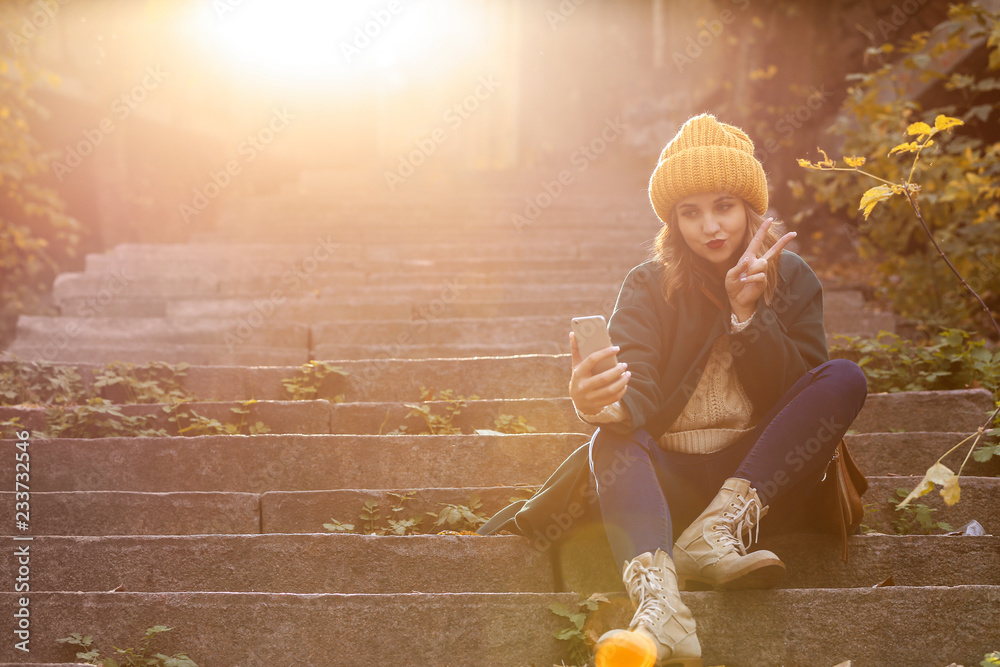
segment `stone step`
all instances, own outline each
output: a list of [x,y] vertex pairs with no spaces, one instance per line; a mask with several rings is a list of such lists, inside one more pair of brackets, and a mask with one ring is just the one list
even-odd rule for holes
[[[558,464],[573,447],[587,441],[584,434],[524,434],[513,436],[399,436],[395,437],[287,435],[72,439],[30,439],[32,469],[39,471],[32,478],[32,491],[75,491],[98,490],[168,492],[191,491],[265,492],[271,490],[300,490],[445,486],[539,483],[535,457]],[[13,480],[14,459],[0,462],[0,469]]]
[[[31,530],[38,535],[181,534],[257,532],[256,501],[252,502],[240,492],[228,491],[145,492],[138,483],[133,490],[113,491],[88,490],[34,491],[35,515]],[[891,475],[922,472],[962,434],[923,434],[848,435],[848,442],[860,467],[869,476],[892,480]],[[500,450],[479,455],[484,465],[473,459],[465,464],[460,479],[445,480],[460,484],[475,484],[496,475],[492,468],[504,454],[518,453],[499,436],[437,436],[445,444],[423,443],[425,457],[445,456],[458,447]],[[294,465],[310,465],[295,461],[281,468],[238,443],[204,444],[260,466],[245,473],[245,480],[227,479],[220,480],[257,491],[267,488],[289,488],[301,474]],[[555,446],[532,448],[533,458],[519,462],[514,471],[523,484],[540,484],[573,449],[589,440],[583,433],[562,438]],[[367,437],[345,445],[342,438],[311,439],[319,466],[326,465],[321,453],[328,447],[352,448],[361,482],[390,477],[390,464],[379,458],[364,454],[373,445]],[[118,466],[140,460],[142,455],[120,442],[105,439],[104,460]],[[89,468],[81,469],[78,483],[67,477],[59,481],[60,488],[100,489],[106,481]],[[266,516],[267,532],[317,532],[322,523],[279,523]],[[969,461],[962,476],[987,478],[1000,472],[1000,462],[995,458],[984,464]],[[34,450],[43,462],[55,455],[43,441],[34,440]],[[883,506],[896,487],[889,487],[887,491],[872,492],[871,502]],[[0,505],[14,514],[14,492],[0,492]],[[358,482],[354,479],[345,482],[330,470],[326,485],[336,488]],[[909,452],[914,460],[888,470],[883,458],[904,458]],[[499,493],[501,506],[519,493],[509,487]],[[395,465],[413,465],[412,455],[403,450]],[[946,461],[957,471],[964,453],[959,452]],[[151,448],[169,448],[158,441],[149,443]],[[199,480],[205,488],[212,488],[212,479]],[[426,506],[418,512],[437,511],[437,506]],[[232,521],[220,520],[228,511],[234,515]],[[185,455],[174,448],[167,451],[180,457]],[[885,520],[880,525],[883,530],[892,528]],[[36,488],[48,488],[46,481]]]
[[[597,297],[578,295],[566,298],[494,300],[456,300],[449,294],[447,303],[441,296],[391,297],[373,303],[357,298],[341,296],[326,297],[293,295],[278,295],[276,300],[268,297],[248,298],[206,298],[202,299],[138,297],[120,296],[100,308],[100,316],[107,317],[227,318],[254,321],[262,317],[277,317],[287,321],[308,322],[339,320],[409,319],[417,323],[428,321],[446,314],[450,317],[512,317],[561,314],[568,319],[581,313],[611,315],[616,298],[606,293]],[[64,315],[97,316],[91,296],[67,298],[59,303]]]
[[[517,498],[527,498],[529,490],[523,487],[491,487],[361,489],[282,491],[265,492],[261,497],[262,533],[309,533],[323,531],[322,525],[332,520],[359,525],[359,514],[367,501],[375,502],[382,510],[393,507],[396,500],[391,494],[414,492],[413,499],[405,505],[413,511],[413,516],[422,516],[425,511],[437,511],[444,504],[468,506],[473,497],[481,502],[483,516],[489,517]],[[1000,534],[1000,509],[995,501],[995,494],[1000,492],[1000,478],[968,477],[962,476],[962,501],[948,508],[937,491],[922,497],[916,502],[930,507],[935,522],[947,522],[956,530],[972,520],[978,520],[988,534]],[[864,501],[870,510],[864,522],[871,530],[892,535],[898,532],[892,524],[902,516],[886,502],[898,488],[914,489],[922,477],[872,477]],[[535,480],[536,488],[545,480]]]
[[[591,566],[584,577],[557,582],[549,553],[536,549],[527,538],[511,536],[428,535],[388,536],[342,534],[236,535],[65,537],[35,536],[30,545],[31,554],[47,565],[32,573],[32,592],[125,590],[130,592],[211,591],[291,593],[366,593],[555,592],[560,582],[576,593],[624,590],[608,549],[606,559],[598,560],[587,553],[571,554]],[[823,535],[788,535],[762,542],[785,562],[788,572],[780,588],[869,588],[892,577],[896,586],[1000,585],[1000,537],[890,536],[879,535],[853,536],[849,539],[850,563],[842,562],[838,539]],[[4,556],[1,570],[10,582],[17,578],[18,559],[13,549]],[[565,575],[567,554],[561,553]],[[205,563],[226,564],[206,569]]]
[[[270,284],[261,284],[244,289],[245,283],[239,280],[224,281],[214,276],[183,277],[177,276],[139,276],[129,281],[123,289],[103,300],[144,297],[171,299],[246,297],[269,298],[279,304],[283,298],[313,294],[320,298],[336,298],[340,297],[377,302],[384,300],[395,301],[406,299],[430,301],[437,298],[448,304],[460,299],[464,301],[496,301],[579,298],[585,294],[589,298],[611,298],[613,304],[620,288],[620,280],[579,285],[573,284],[501,283],[487,285],[461,282],[456,278],[450,278],[435,284],[422,284],[344,285],[324,280],[320,274],[311,274],[302,280],[277,278]],[[107,277],[83,273],[61,274],[59,282],[53,286],[53,298],[64,308],[74,300],[89,299],[91,314],[103,305],[99,297],[109,284]]]
[[[31,594],[31,654],[20,654],[9,641],[0,652],[0,660],[24,663],[65,660],[74,650],[54,641],[73,632],[90,633],[100,645],[123,645],[152,625],[161,623],[174,629],[158,637],[157,650],[167,654],[185,651],[199,664],[286,665],[551,665],[565,658],[565,646],[552,635],[566,626],[566,619],[553,614],[548,607],[555,603],[573,606],[578,596],[568,593],[445,593],[373,594],[41,592]],[[869,589],[831,589],[685,593],[682,598],[699,622],[699,637],[707,664],[725,664],[730,667],[788,664],[834,665],[849,659],[860,665],[943,665],[953,661],[972,665],[994,648],[995,629],[1000,623],[1000,586],[896,587]],[[607,609],[610,623],[618,624],[631,610],[617,595]],[[4,608],[15,609],[19,593],[3,593]],[[917,633],[934,641],[900,641]],[[378,627],[380,637],[393,637],[393,641],[373,640],[372,629]],[[837,610],[851,609],[850,614],[831,614]]]
[[[161,252],[158,246],[138,249],[132,254],[87,254],[84,272],[90,274],[111,274],[122,273],[126,276],[153,274],[159,275],[199,271],[214,273],[262,272],[282,274],[310,255],[308,248],[301,248],[296,256],[276,252],[274,244],[266,245],[267,252],[253,252],[253,246],[220,245],[191,246],[188,253],[178,255],[172,252]],[[357,272],[365,274],[405,274],[419,277],[431,273],[450,275],[481,272],[492,273],[518,270],[533,271],[575,271],[594,270],[615,271],[619,282],[634,265],[632,258],[579,259],[571,258],[510,258],[474,257],[413,258],[398,260],[365,260],[357,257],[361,246],[347,246],[329,259],[317,264],[315,273],[324,275],[345,272]]]
[[80,343],[62,346],[61,339],[55,335],[48,340],[35,343],[15,341],[6,351],[0,354],[0,360],[32,360],[73,364],[87,362],[107,363],[117,361],[140,364],[156,361],[174,364],[185,363],[207,365],[212,363],[252,366],[269,366],[300,365],[309,361],[312,356],[306,347],[276,347],[241,344],[237,346],[221,345],[181,345],[164,343],[156,346],[123,343],[112,346]]
[[[236,433],[249,434],[251,427],[258,431],[256,424],[263,423],[269,434],[330,434],[332,413],[330,403],[324,400],[268,401],[249,400],[245,402],[187,402],[177,405],[155,404],[129,404],[116,406],[124,418],[145,417],[141,425],[142,429],[164,430],[171,435],[189,435],[215,431],[224,427]],[[0,422],[17,418],[18,424],[33,433],[49,432],[53,426],[53,414],[81,415],[77,418],[87,423],[102,422],[86,429],[86,437],[104,437],[114,433],[113,427],[101,425],[107,420],[102,415],[89,412],[76,406],[36,407],[12,406],[0,408]],[[205,420],[214,420],[217,424],[204,424]],[[112,417],[116,424],[123,423],[116,417]],[[68,426],[72,427],[77,423],[72,420]],[[117,429],[128,430],[123,425]]]
[[[982,425],[994,405],[988,391],[975,389],[939,392],[906,392],[905,399],[902,393],[871,394],[849,430],[858,433],[904,431],[968,431]],[[460,413],[454,417],[453,424],[465,432],[485,428],[501,415],[522,417],[539,432],[554,433],[578,432],[589,427],[578,418],[569,397],[540,399],[497,399],[467,400]],[[370,403],[345,403],[334,405],[333,433],[385,433],[405,424],[409,433],[427,430],[422,421],[408,415],[410,409],[397,403],[374,402]],[[444,401],[426,401],[432,415],[445,415],[449,404]]]
[[[31,491],[31,532],[33,536],[55,535],[97,536],[102,535],[172,535],[251,534],[260,532],[260,494],[248,493],[204,491],[185,492],[113,491],[69,491],[55,492]],[[14,491],[0,492],[0,504],[14,516],[16,499]]]
[[[503,414],[524,415],[535,429],[558,432],[593,432],[591,427],[578,419],[567,396],[570,372],[568,355],[539,355],[498,358],[418,360],[377,359],[335,362],[347,375],[332,375],[325,380],[317,397],[333,400],[340,394],[347,402],[333,406],[342,418],[336,425],[339,432],[376,433],[389,413],[390,431],[400,424],[407,409],[403,402],[420,402],[420,386],[452,391],[457,398],[483,394],[482,400],[470,400],[454,422],[463,429],[488,428],[482,416]],[[854,433],[870,433],[939,431],[968,432],[981,425],[994,406],[991,394],[983,389],[942,391],[873,393],[867,396],[865,405],[849,429]],[[262,400],[280,400],[290,398],[281,382],[299,376],[298,367],[275,367],[193,366],[187,369],[179,384],[200,401]],[[91,364],[75,364],[86,386],[91,386],[93,375],[102,367]],[[447,403],[430,401],[430,407],[440,415]],[[119,401],[123,399],[105,392],[104,397]],[[497,396],[525,396],[516,400]],[[410,421],[413,429],[420,422]]]
[[258,325],[237,329],[237,323],[221,319],[193,318],[164,318],[58,317],[22,315],[18,318],[16,342],[9,350],[16,355],[18,346],[41,346],[52,341],[62,342],[65,337],[65,347],[98,343],[108,346],[122,344],[156,346],[161,344],[178,345],[212,345],[237,347],[243,345],[278,348],[305,348],[309,346],[310,329],[308,324],[272,318],[263,321]]

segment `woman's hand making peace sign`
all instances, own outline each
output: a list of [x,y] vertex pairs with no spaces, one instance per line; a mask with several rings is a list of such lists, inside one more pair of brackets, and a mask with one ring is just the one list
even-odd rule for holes
[[774,219],[769,217],[762,224],[739,260],[726,274],[725,285],[732,311],[740,321],[745,321],[755,312],[758,299],[763,293],[766,286],[766,269],[768,260],[778,255],[787,243],[797,236],[795,232],[786,233],[758,259],[757,253]]

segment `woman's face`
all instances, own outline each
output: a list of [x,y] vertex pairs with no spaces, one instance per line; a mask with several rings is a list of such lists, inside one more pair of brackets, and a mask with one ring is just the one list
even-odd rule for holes
[[715,192],[688,196],[677,203],[675,207],[680,232],[688,247],[697,255],[709,261],[723,276],[734,264],[738,254],[745,250],[744,243],[748,221],[745,206],[741,198],[722,192]]

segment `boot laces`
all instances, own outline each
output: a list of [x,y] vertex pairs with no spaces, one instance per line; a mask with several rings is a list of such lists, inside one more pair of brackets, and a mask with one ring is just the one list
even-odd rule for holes
[[629,592],[638,591],[639,599],[636,612],[633,618],[630,629],[634,628],[643,623],[650,629],[659,628],[664,618],[677,611],[669,602],[664,584],[662,568],[655,566],[646,567],[636,559],[628,564],[624,574]]
[[[748,548],[758,539],[761,513],[761,505],[756,498],[745,498],[740,494],[735,494],[735,498],[729,504],[729,508],[723,512],[721,521],[714,526],[714,532],[720,545],[731,549],[736,548],[742,556],[746,556]],[[744,540],[744,531],[747,535],[748,542]]]

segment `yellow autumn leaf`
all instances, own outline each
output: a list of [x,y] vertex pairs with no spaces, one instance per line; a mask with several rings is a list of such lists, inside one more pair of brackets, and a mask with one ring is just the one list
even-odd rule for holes
[[911,152],[916,151],[918,147],[916,142],[908,142],[897,145],[890,150],[889,155],[892,155],[898,152]]
[[910,135],[917,135],[930,134],[932,130],[930,126],[926,123],[922,122],[911,123],[907,129],[907,133]]
[[946,505],[951,506],[959,502],[960,494],[959,477],[956,475],[952,475],[946,478],[942,489],[940,493],[943,498]]
[[809,168],[813,168],[813,166],[811,162],[807,160],[802,158],[797,158],[797,162],[800,167]]
[[943,115],[938,115],[935,119],[935,128],[940,131],[943,130],[947,130],[955,126],[964,125],[963,121],[957,118],[948,117]]
[[865,220],[867,219],[874,207],[880,202],[892,196],[892,189],[886,185],[880,185],[872,188],[865,192],[861,200],[858,209],[864,211]]
[[866,157],[846,156],[845,155],[844,160],[848,166],[855,167],[860,167],[864,165],[866,161]]
[[915,489],[902,501],[896,507],[899,509],[908,505],[911,501],[928,493],[933,489],[935,484],[944,486],[948,477],[955,477],[954,472],[942,463],[936,463],[927,470],[924,477]]

